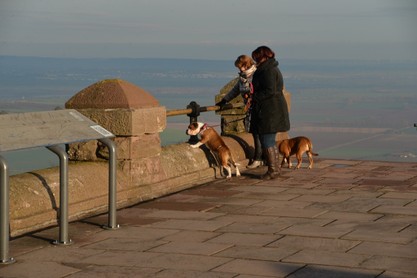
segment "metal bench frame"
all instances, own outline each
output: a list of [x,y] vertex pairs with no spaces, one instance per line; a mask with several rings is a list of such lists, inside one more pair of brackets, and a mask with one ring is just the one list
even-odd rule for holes
[[[2,115],[0,117],[0,127],[1,131],[0,138],[0,264],[7,264],[14,263],[15,259],[9,256],[9,226],[10,222],[9,215],[9,174],[7,162],[1,155],[1,152],[40,147],[45,147],[56,154],[59,158],[60,182],[59,237],[54,243],[60,245],[67,245],[72,243],[68,234],[68,155],[64,149],[58,145],[91,140],[97,140],[103,143],[109,149],[109,189],[108,212],[108,225],[103,227],[107,229],[116,229],[120,227],[116,222],[116,148],[114,143],[111,139],[114,135],[75,110],[71,109],[63,110],[40,112],[19,113]],[[35,138],[24,138],[31,134]],[[59,129],[58,134],[55,129]],[[41,131],[35,132],[41,128]]]

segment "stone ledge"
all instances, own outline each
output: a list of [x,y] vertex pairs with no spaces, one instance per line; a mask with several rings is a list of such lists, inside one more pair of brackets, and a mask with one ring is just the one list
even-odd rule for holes
[[[214,179],[217,171],[210,167],[209,157],[203,149],[192,149],[186,142],[161,148],[160,155],[142,159],[119,162],[117,173],[117,208],[122,208],[189,188],[194,186],[203,184]],[[10,228],[11,236],[17,236],[58,224],[59,192],[59,169],[56,167],[13,176],[10,177]],[[108,163],[101,161],[93,162],[71,162],[68,169],[69,207],[69,220],[72,221],[106,212],[108,204]],[[252,145],[250,133],[241,136],[223,137],[240,165],[242,171],[246,164],[248,151]]]

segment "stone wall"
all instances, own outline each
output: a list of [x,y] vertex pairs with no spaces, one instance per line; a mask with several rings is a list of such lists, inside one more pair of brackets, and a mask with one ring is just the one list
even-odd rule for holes
[[[119,161],[117,173],[117,207],[122,208],[189,188],[194,186],[203,184],[216,178],[224,178],[219,175],[219,170],[214,168],[209,163],[214,161],[210,154],[202,149],[193,149],[186,143],[162,147],[158,156],[132,161]],[[51,168],[18,175],[10,177],[10,230],[13,237],[50,226],[57,225],[59,202],[59,168]],[[69,191],[69,220],[71,221],[106,212],[108,204],[108,163],[104,161],[85,161],[81,162],[70,162],[68,171],[69,175],[68,187]],[[247,162],[247,149],[251,144],[251,136],[244,134],[239,137],[223,137],[243,169]]]

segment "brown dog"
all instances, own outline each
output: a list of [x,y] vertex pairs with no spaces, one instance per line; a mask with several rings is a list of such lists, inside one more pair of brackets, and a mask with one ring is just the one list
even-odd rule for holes
[[231,178],[231,165],[235,167],[236,171],[236,176],[240,176],[240,172],[233,158],[230,150],[225,143],[218,133],[212,128],[203,123],[199,122],[194,122],[189,125],[186,134],[195,136],[200,135],[200,141],[196,144],[190,146],[193,148],[197,148],[204,144],[213,152],[217,154],[220,159],[221,167],[227,170],[228,174],[226,178]]
[[302,161],[302,155],[306,152],[308,156],[309,160],[309,164],[308,169],[311,169],[313,166],[313,156],[317,156],[318,154],[313,152],[312,149],[313,147],[310,139],[303,136],[296,137],[289,139],[285,139],[279,142],[277,142],[277,146],[279,151],[283,156],[281,167],[283,167],[286,159],[288,163],[288,168],[292,168],[292,163],[289,157],[295,154],[297,158],[298,162],[296,168],[299,169],[301,165]]

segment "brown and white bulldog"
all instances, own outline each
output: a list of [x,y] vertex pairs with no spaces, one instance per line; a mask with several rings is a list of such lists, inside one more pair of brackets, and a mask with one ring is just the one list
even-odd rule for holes
[[231,165],[235,167],[236,171],[236,177],[240,176],[240,172],[238,167],[233,158],[230,150],[225,143],[221,137],[216,131],[216,130],[206,124],[199,122],[194,122],[189,125],[186,134],[193,136],[199,135],[200,139],[198,143],[189,146],[193,148],[197,148],[204,144],[209,148],[212,152],[217,154],[220,160],[221,167],[227,170],[228,174],[226,178],[231,178]]
[[288,168],[292,168],[292,163],[289,157],[295,154],[297,158],[298,162],[296,168],[299,169],[301,165],[302,161],[302,155],[306,152],[308,156],[309,162],[308,170],[313,167],[313,156],[317,156],[318,154],[313,152],[312,149],[313,147],[310,139],[303,136],[296,137],[289,139],[285,139],[276,143],[279,151],[283,156],[281,167],[283,167],[285,163],[285,159],[288,163]]

